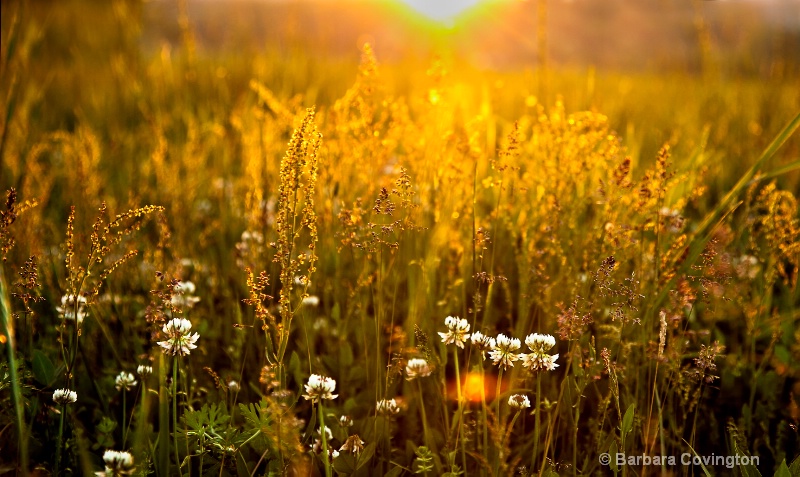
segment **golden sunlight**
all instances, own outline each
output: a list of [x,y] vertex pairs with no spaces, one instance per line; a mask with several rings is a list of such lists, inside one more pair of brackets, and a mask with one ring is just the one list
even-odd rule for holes
[[406,4],[419,13],[435,21],[445,23],[450,23],[461,14],[481,2],[481,0],[401,0]]

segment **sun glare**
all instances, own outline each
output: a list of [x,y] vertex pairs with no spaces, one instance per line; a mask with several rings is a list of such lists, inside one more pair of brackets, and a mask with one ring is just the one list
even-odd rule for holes
[[462,13],[478,4],[482,0],[401,0],[406,4],[417,12],[435,21],[447,24],[451,22]]

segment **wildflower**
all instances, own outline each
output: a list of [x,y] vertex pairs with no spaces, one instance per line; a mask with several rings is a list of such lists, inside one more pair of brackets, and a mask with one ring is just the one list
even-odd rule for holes
[[733,260],[733,265],[738,276],[743,278],[754,279],[758,274],[761,268],[758,260],[756,257],[749,255],[743,255]]
[[331,378],[315,374],[311,374],[309,381],[305,386],[306,393],[303,397],[315,403],[323,399],[331,400],[339,396],[331,394],[334,390],[337,382]]
[[342,415],[339,420],[339,424],[340,426],[345,428],[350,427],[354,425],[354,421],[353,420],[350,416],[346,415]]
[[[326,440],[328,442],[329,442],[333,439],[333,435],[331,430],[327,425],[324,429]],[[322,431],[323,427],[321,427],[315,432],[321,437],[322,437]]]
[[[322,451],[322,441],[319,439],[315,439],[314,443],[310,445],[311,450],[316,454],[320,454]],[[330,460],[336,459],[339,455],[339,451],[330,447],[328,444],[328,452]],[[330,442],[330,438],[329,438],[327,442]]]
[[496,345],[496,340],[492,337],[487,336],[480,332],[481,331],[476,331],[470,336],[470,340],[473,346],[477,348],[481,353],[482,358],[485,360],[486,356],[485,355],[486,352],[492,350]]
[[520,340],[515,338],[510,338],[500,333],[495,340],[495,345],[490,353],[489,353],[495,365],[502,365],[506,370],[509,366],[513,366],[513,362],[519,360],[520,356],[515,353],[521,346]]
[[411,380],[418,377],[426,377],[430,375],[432,371],[425,359],[418,358],[414,358],[409,360],[406,367],[407,379]]
[[559,365],[555,363],[559,355],[558,354],[552,355],[546,354],[555,344],[555,338],[547,334],[542,335],[534,333],[527,336],[525,342],[532,353],[522,355],[523,366],[531,371],[544,370],[552,371]]
[[[57,311],[62,314],[62,319],[70,321],[76,321],[76,301],[74,295],[64,295],[61,299],[61,306],[56,308]],[[77,323],[81,325],[86,315],[85,308],[87,301],[85,297],[81,295],[77,295]]]
[[192,326],[189,320],[181,318],[174,318],[163,326],[162,330],[167,336],[167,340],[157,342],[164,349],[163,352],[166,353],[170,352],[174,355],[189,355],[191,350],[197,347],[195,343],[199,337],[198,333],[191,334],[190,330]]
[[152,366],[140,365],[137,368],[137,375],[138,375],[143,379],[145,379],[148,375],[152,374]]
[[365,442],[357,435],[353,435],[348,437],[344,444],[340,447],[339,452],[349,452],[353,454],[359,454],[364,448]]
[[387,415],[389,416],[399,414],[400,410],[395,399],[394,398],[387,400],[381,400],[377,402],[376,409],[378,414],[383,415]]
[[445,320],[445,325],[448,330],[446,333],[439,332],[443,343],[447,345],[454,344],[463,349],[470,327],[469,322],[465,319],[461,319],[457,317],[448,316]]
[[227,384],[228,389],[232,392],[237,392],[240,390],[240,386],[238,382],[234,380],[230,380]]
[[510,407],[520,410],[527,408],[530,408],[531,405],[529,399],[526,395],[520,394],[515,394],[509,397],[508,403]]
[[57,389],[53,394],[53,401],[59,404],[64,405],[68,404],[75,403],[77,399],[77,393],[68,389]]
[[180,281],[173,287],[173,294],[171,298],[171,302],[173,306],[183,308],[191,308],[201,300],[194,295],[196,288],[193,282],[189,281],[184,282]]
[[309,296],[307,296],[302,299],[302,305],[311,306],[318,306],[320,301],[318,297],[313,295]]
[[127,391],[136,386],[137,382],[132,373],[127,373],[123,371],[116,377],[115,381],[117,390],[122,390]]
[[133,468],[133,457],[129,452],[110,450],[106,450],[103,457],[105,465],[105,472],[97,472],[96,475],[108,477],[130,475],[134,469]]

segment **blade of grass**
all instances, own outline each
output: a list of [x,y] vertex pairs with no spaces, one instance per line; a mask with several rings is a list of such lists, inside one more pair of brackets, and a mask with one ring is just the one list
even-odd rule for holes
[[20,387],[18,379],[15,355],[15,346],[13,324],[11,320],[11,316],[10,303],[7,292],[4,269],[1,261],[0,263],[0,317],[2,317],[2,338],[6,345],[11,378],[12,396],[17,424],[19,449],[20,467],[23,475],[28,475],[28,443],[25,428],[25,422]]

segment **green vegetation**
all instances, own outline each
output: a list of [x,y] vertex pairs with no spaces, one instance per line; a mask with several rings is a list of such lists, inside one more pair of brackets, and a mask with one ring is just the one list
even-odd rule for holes
[[[3,355],[0,365],[0,471],[14,473],[137,475],[617,475],[799,475],[800,411],[800,218],[796,194],[800,187],[800,90],[790,75],[728,77],[713,68],[697,74],[563,70],[487,72],[446,56],[383,63],[367,43],[357,63],[302,49],[264,51],[249,57],[197,48],[188,17],[177,15],[181,43],[152,51],[140,47],[141,3],[118,1],[91,10],[70,2],[49,7],[23,2],[2,2],[0,189],[7,191],[0,213],[0,303]],[[615,453],[636,457],[675,456],[679,464],[616,463]],[[704,461],[702,456],[729,456],[737,462]],[[699,459],[681,466],[681,454]]]

